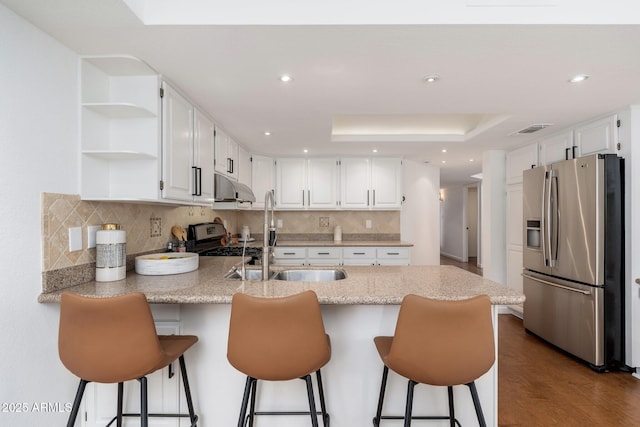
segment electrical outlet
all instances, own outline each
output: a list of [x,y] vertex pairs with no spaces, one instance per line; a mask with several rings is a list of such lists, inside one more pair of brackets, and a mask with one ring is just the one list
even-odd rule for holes
[[150,237],[161,237],[162,233],[162,222],[161,218],[155,218],[151,217],[150,220]]
[[371,229],[372,227],[372,221],[368,219],[365,222],[365,228],[367,229]]
[[97,225],[98,226],[88,226],[87,229],[87,247],[90,248],[95,248],[96,246],[96,235],[97,231],[101,229],[101,226]]
[[82,250],[82,227],[73,227],[68,229],[69,245],[69,252],[73,252],[75,251]]
[[277,228],[283,228],[283,221],[284,220],[280,219],[275,220],[277,221],[276,224],[277,224]]

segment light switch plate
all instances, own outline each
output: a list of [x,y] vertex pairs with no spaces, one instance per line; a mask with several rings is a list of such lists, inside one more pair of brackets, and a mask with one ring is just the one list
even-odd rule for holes
[[87,247],[90,248],[95,248],[96,246],[96,235],[97,231],[101,229],[101,226],[97,225],[93,226],[88,226],[87,229]]
[[73,227],[68,229],[69,237],[69,251],[72,252],[82,250],[82,227]]

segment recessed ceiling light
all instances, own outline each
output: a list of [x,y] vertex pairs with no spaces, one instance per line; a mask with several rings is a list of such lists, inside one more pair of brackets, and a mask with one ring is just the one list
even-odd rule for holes
[[265,131],[264,134],[266,136],[270,136],[271,134],[271,132],[267,131]]
[[447,149],[442,149],[441,151],[442,153],[446,153],[447,151]]
[[280,79],[281,82],[287,83],[293,81],[293,77],[289,75],[285,74],[283,75],[281,75],[279,79]]
[[440,78],[441,77],[437,74],[430,74],[423,77],[423,81],[427,83],[432,83],[437,82]]
[[444,160],[442,160],[443,165],[445,163],[447,162]]
[[305,153],[308,153],[308,149],[303,149],[304,154]]
[[371,150],[374,152],[372,153],[376,153],[379,151],[376,149]]
[[588,79],[589,77],[589,76],[585,74],[580,74],[582,75],[577,75],[573,77],[570,79],[569,80],[570,83],[576,83],[584,81]]
[[474,162],[474,159],[472,158],[468,160],[471,162]]

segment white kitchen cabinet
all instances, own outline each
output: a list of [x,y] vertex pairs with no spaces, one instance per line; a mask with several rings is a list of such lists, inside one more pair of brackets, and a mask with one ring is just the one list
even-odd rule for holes
[[340,206],[344,209],[369,209],[371,205],[371,188],[370,190],[371,177],[370,158],[344,158],[340,160],[340,170],[341,176],[340,180],[341,190],[341,201]]
[[380,247],[376,249],[376,259],[378,265],[410,265],[410,247]]
[[306,159],[298,158],[278,158],[276,161],[276,207],[279,209],[302,209],[305,207],[306,193]]
[[307,247],[306,265],[313,266],[336,266],[341,264],[342,254],[341,248],[337,247]]
[[284,246],[279,246],[274,249],[274,264],[281,265],[331,266],[346,265],[410,265],[410,247],[401,246],[403,247],[387,246],[381,247],[369,246],[353,247],[329,246],[288,247]]
[[86,200],[160,201],[161,161],[160,117],[160,79],[158,73],[139,59],[129,56],[87,56],[80,59],[80,124],[81,170],[80,189],[81,197]]
[[307,186],[307,200],[306,207],[313,209],[334,209],[337,207],[338,195],[338,190],[337,186],[338,180],[338,163],[336,158],[312,158],[307,161]]
[[251,160],[251,156],[249,152],[242,146],[238,146],[238,181],[241,183],[246,185],[251,188],[252,180]]
[[[172,377],[169,376],[169,367],[147,376],[148,406],[150,413],[188,413],[184,396],[181,376],[178,360],[172,366]],[[115,416],[117,405],[117,384],[111,384],[89,383],[86,388],[84,399],[84,416],[79,416],[80,424],[84,427],[103,427]],[[139,384],[136,380],[124,383],[124,403],[123,408],[125,413],[140,413],[140,391]],[[153,427],[180,427],[189,425],[188,421],[175,418],[150,418],[149,425]],[[168,335],[180,334],[180,323],[176,321],[161,321],[156,323],[157,334]],[[123,424],[127,426],[140,426],[139,417],[125,417]]]
[[342,158],[340,162],[341,180],[341,198],[340,207],[344,209],[400,209],[402,201],[402,163],[400,158]]
[[400,158],[373,158],[371,161],[371,177],[372,199],[372,208],[377,209],[400,209],[402,201],[402,163]]
[[162,197],[167,199],[189,201],[193,200],[193,175],[191,171],[193,164],[193,141],[194,107],[190,102],[167,83],[163,82],[163,157],[163,176]]
[[214,157],[215,171],[224,175],[234,180],[238,181],[238,145],[221,127],[216,127],[215,136],[215,152]]
[[573,130],[568,130],[561,133],[549,136],[539,141],[540,159],[541,166],[564,160],[571,159],[577,156],[576,149],[574,145]]
[[344,247],[342,250],[342,265],[376,265],[376,247]]
[[301,266],[306,263],[306,247],[275,247],[273,254],[273,261],[275,265],[288,265]]
[[267,192],[273,192],[275,189],[275,173],[274,158],[255,154],[251,156],[251,188],[257,200],[252,205],[253,208],[263,210],[265,198]]
[[194,196],[195,201],[212,202],[214,198],[214,152],[215,126],[213,121],[196,108],[194,116],[194,160],[192,170],[194,174],[194,178],[193,182],[198,184],[197,192]]
[[337,205],[337,182],[338,176],[336,158],[316,158],[312,159],[296,158],[278,158],[276,162],[276,208],[281,209],[335,209]]
[[538,144],[532,144],[512,151],[506,154],[506,178],[507,184],[517,183],[521,183],[523,179],[523,171],[532,167],[538,166]]
[[188,99],[183,96],[167,82],[163,82],[163,122],[163,161],[162,198],[194,203],[210,204],[213,199],[213,158],[214,126],[213,121],[192,105]]
[[617,115],[612,115],[575,127],[575,142],[578,152],[576,157],[580,157],[598,153],[615,153],[617,148]]

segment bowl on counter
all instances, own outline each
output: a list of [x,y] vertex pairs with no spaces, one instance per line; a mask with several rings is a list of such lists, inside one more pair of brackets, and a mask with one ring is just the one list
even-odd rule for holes
[[144,275],[166,275],[186,273],[198,269],[199,263],[199,255],[195,253],[185,252],[162,253],[142,255],[135,258],[135,270],[137,274]]

